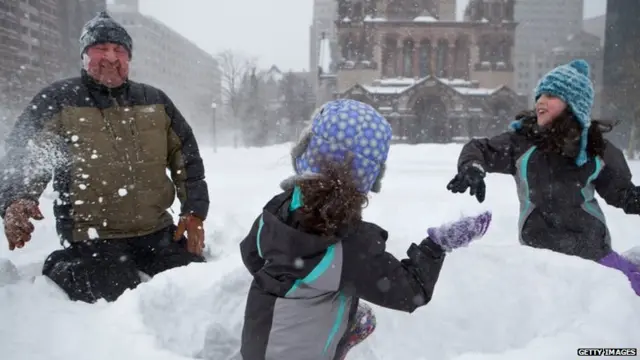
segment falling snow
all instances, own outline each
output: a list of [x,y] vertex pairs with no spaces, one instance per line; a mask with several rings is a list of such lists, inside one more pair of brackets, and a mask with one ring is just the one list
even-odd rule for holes
[[[154,153],[156,140],[166,148],[165,137],[144,139],[166,117],[151,114],[157,106],[137,106],[138,101],[120,101],[116,112],[91,110],[91,122],[75,115],[57,124],[77,123],[59,135],[75,163],[69,181],[80,190],[62,194],[51,192],[51,183],[59,180],[58,154],[30,139],[24,143],[44,154],[35,172],[46,166],[55,176],[40,198],[45,220],[34,223],[33,241],[15,251],[0,247],[0,352],[4,358],[62,360],[87,357],[97,360],[132,359],[183,360],[237,359],[247,293],[254,279],[240,260],[237,240],[246,235],[264,201],[278,191],[277,183],[292,172],[288,146],[268,146],[288,142],[325,98],[350,96],[366,98],[404,133],[452,133],[441,138],[413,139],[409,142],[440,142],[448,145],[404,145],[409,138],[399,136],[389,161],[393,168],[384,185],[388,190],[373,197],[363,216],[389,230],[395,240],[380,245],[403,258],[410,243],[423,238],[426,227],[487,205],[495,212],[494,225],[485,239],[448,257],[433,296],[403,296],[404,303],[430,304],[410,315],[374,306],[379,326],[375,334],[353,350],[348,359],[530,360],[574,358],[577,346],[638,346],[640,304],[622,275],[589,261],[522,246],[517,241],[517,199],[511,177],[487,177],[487,188],[496,192],[483,203],[447,193],[444,187],[455,171],[460,139],[486,135],[484,128],[497,121],[488,109],[504,101],[514,105],[514,112],[531,106],[534,76],[548,72],[559,57],[587,56],[600,67],[592,76],[600,82],[608,77],[603,35],[594,36],[598,46],[553,43],[552,32],[590,31],[582,21],[582,11],[572,12],[579,21],[554,21],[553,13],[568,16],[569,11],[521,11],[520,17],[538,16],[536,21],[506,19],[505,1],[463,0],[470,8],[455,9],[456,1],[394,1],[315,0],[311,29],[301,28],[258,11],[275,26],[281,23],[292,32],[311,30],[312,37],[329,30],[332,39],[309,39],[318,66],[300,77],[312,79],[312,90],[288,89],[280,76],[273,100],[267,85],[249,86],[246,72],[237,79],[221,62],[215,88],[212,74],[199,69],[209,56],[203,55],[148,63],[148,72],[132,68],[143,83],[163,83],[193,128],[207,171],[208,188],[215,203],[233,203],[233,209],[212,205],[207,227],[206,247],[219,251],[209,262],[171,269],[127,293],[116,302],[89,305],[73,302],[40,273],[47,254],[62,248],[56,240],[56,205],[81,205],[74,214],[91,225],[85,233],[93,240],[111,233],[109,226],[121,226],[115,192],[127,202],[137,200],[132,183],[155,176],[144,163],[168,158]],[[59,11],[43,24],[37,0],[27,8],[16,7],[18,17],[4,16],[1,28],[15,20],[27,46],[13,56],[26,64],[3,66],[4,98],[20,98],[37,86],[19,83],[24,79],[47,81],[61,73],[37,64],[47,62],[64,65],[38,43],[48,40],[41,26],[56,33]],[[615,248],[621,250],[637,244],[636,219],[606,206]],[[627,71],[615,83],[619,97],[628,97],[634,110],[640,71],[632,71],[639,61],[631,61]],[[132,25],[136,28],[134,58],[144,59],[162,25]],[[50,92],[25,109],[39,123],[37,112],[52,114],[60,109],[60,92]],[[398,276],[378,276],[370,291],[384,292],[391,300]],[[540,31],[521,31],[550,45],[533,51],[514,29],[534,28],[529,24],[540,24]],[[76,85],[70,102],[100,103],[82,87]],[[315,9],[321,3],[350,4],[345,14]],[[270,46],[271,50],[289,59],[306,48]],[[176,41],[195,47],[185,36],[160,36],[170,49]],[[446,8],[470,18],[463,25],[451,24]],[[639,133],[640,116],[624,118],[632,134]],[[302,257],[288,257],[288,265],[300,270],[309,265]],[[208,148],[217,140],[230,145],[232,136],[239,150]],[[3,166],[5,183],[25,169]],[[118,254],[108,259],[130,266],[138,259]],[[158,196],[155,178],[140,187]],[[635,40],[638,31],[620,31],[607,20],[608,27]],[[640,156],[640,135],[627,146]],[[218,116],[207,107],[212,100],[221,101]],[[283,137],[282,115],[294,127]],[[624,20],[625,16],[609,10],[606,19]],[[124,174],[99,170],[109,166],[125,169]],[[596,103],[607,91],[596,83]],[[84,254],[97,259],[107,254],[101,250]],[[87,114],[86,108],[76,112],[72,103],[66,114]],[[181,215],[180,199],[168,210]],[[630,162],[635,176],[640,175],[639,162]],[[349,77],[356,86],[338,90]],[[446,106],[424,104],[431,99],[444,101]],[[78,51],[71,55],[78,76]],[[609,58],[635,58],[620,52]],[[85,279],[90,270],[71,274]],[[86,205],[94,215],[79,215]],[[609,37],[607,46],[623,48]],[[255,128],[263,136],[246,136]],[[280,10],[285,17],[298,12]],[[33,179],[22,179],[25,188]],[[238,80],[239,89],[228,88]],[[305,103],[291,109],[289,103]],[[336,273],[344,270],[332,263]],[[151,278],[141,273],[143,283]],[[295,93],[293,100],[282,94]],[[281,138],[270,140],[276,131]],[[140,214],[127,219],[134,223]]]
[[97,229],[96,229],[92,227],[87,230],[87,233],[90,239],[98,239],[99,236],[98,235]]

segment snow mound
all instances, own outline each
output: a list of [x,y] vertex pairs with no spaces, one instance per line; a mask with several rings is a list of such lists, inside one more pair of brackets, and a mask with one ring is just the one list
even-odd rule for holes
[[391,358],[399,346],[414,359],[515,359],[542,358],[567,359],[575,357],[577,347],[623,347],[640,345],[640,325],[637,320],[640,309],[640,301],[633,292],[625,276],[618,272],[587,261],[546,251],[516,246],[485,247],[477,246],[468,249],[462,249],[448,258],[432,302],[412,315],[396,314],[387,310],[378,310],[378,327],[369,345],[381,359]]
[[626,258],[634,264],[635,264],[640,267],[640,246],[636,246],[623,252],[621,255]]
[[[460,145],[394,145],[383,184],[384,191],[374,196],[364,215],[388,230],[392,238],[387,244],[390,252],[402,257],[409,243],[424,236],[425,228],[457,218],[462,208],[467,215],[492,208],[494,219],[486,237],[471,246],[448,256],[432,303],[410,315],[376,307],[378,324],[376,332],[350,355],[349,360],[408,359],[448,360],[575,359],[577,347],[640,347],[640,302],[622,273],[594,263],[541,250],[528,249],[517,244],[518,204],[513,180],[508,176],[491,175],[487,177],[488,197],[481,205],[473,197],[449,194],[445,188],[455,171]],[[115,303],[100,302],[93,305],[70,302],[63,292],[40,274],[43,260],[53,251],[59,249],[51,203],[55,197],[49,187],[41,200],[45,220],[36,222],[34,237],[24,249],[10,252],[0,231],[0,297],[0,360],[65,360],[72,359],[237,360],[246,295],[251,279],[242,265],[237,244],[246,234],[264,204],[278,191],[279,182],[291,174],[289,144],[258,149],[220,149],[214,156],[212,149],[203,149],[211,199],[213,204],[205,225],[209,263],[192,265],[163,273],[127,292]],[[609,222],[616,251],[637,245],[637,218],[610,207],[603,207]],[[634,175],[640,176],[638,163],[630,162]],[[632,258],[640,253],[638,248],[624,254]],[[173,213],[178,214],[180,204],[176,202]]]
[[16,266],[8,259],[0,258],[0,286],[12,284],[20,280],[20,274]]
[[[575,356],[576,348],[587,346],[607,347],[638,346],[640,303],[622,274],[594,263],[545,251],[515,246],[474,246],[458,251],[448,257],[432,303],[410,315],[376,307],[378,328],[368,341],[354,350],[351,359],[397,359],[402,352],[402,358],[471,360],[529,358],[569,359]],[[0,319],[0,344],[4,359],[65,359],[91,356],[93,360],[108,359],[237,359],[245,300],[251,279],[234,255],[212,263],[195,264],[165,272],[125,294],[115,303],[102,302],[92,305],[69,302],[57,288],[41,277],[0,287]]]

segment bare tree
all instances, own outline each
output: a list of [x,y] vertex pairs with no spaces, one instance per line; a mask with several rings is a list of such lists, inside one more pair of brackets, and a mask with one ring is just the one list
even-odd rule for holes
[[256,66],[256,59],[230,50],[225,50],[218,55],[218,62],[221,69],[222,95],[222,102],[231,112],[234,119],[238,119],[242,114],[245,101],[243,91],[243,82]]
[[305,121],[311,117],[315,105],[312,98],[313,93],[313,89],[308,79],[298,74],[291,72],[287,72],[284,76],[280,84],[280,91],[282,99],[281,108],[281,112],[284,117],[288,119],[287,127],[280,130],[283,140],[294,140],[298,133],[302,130]]

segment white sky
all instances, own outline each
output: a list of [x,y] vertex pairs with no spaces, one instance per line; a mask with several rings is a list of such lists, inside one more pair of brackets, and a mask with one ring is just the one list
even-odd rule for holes
[[[276,64],[283,70],[300,70],[308,68],[309,38],[309,26],[311,22],[313,0],[141,0],[141,11],[158,19],[188,38],[205,50],[213,54],[228,48],[257,57],[261,67],[267,67]],[[593,17],[604,13],[606,9],[606,0],[585,0],[585,17]],[[459,18],[469,0],[457,0]]]

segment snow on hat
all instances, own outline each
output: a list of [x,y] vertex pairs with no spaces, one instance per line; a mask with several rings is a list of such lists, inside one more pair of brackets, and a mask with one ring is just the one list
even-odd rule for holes
[[380,183],[385,170],[385,164],[389,152],[392,133],[391,127],[387,120],[370,105],[358,101],[347,99],[342,99],[329,102],[323,105],[313,118],[310,126],[304,133],[292,151],[292,159],[294,169],[297,175],[316,174],[320,172],[320,166],[323,161],[344,161],[349,153],[353,155],[353,174],[361,192],[366,193],[370,191],[376,192],[380,191]]
[[576,159],[576,165],[581,166],[587,162],[587,155],[586,151],[588,132],[591,122],[591,112],[594,100],[594,92],[593,85],[589,77],[590,69],[589,64],[584,60],[578,59],[572,61],[567,64],[561,65],[547,73],[539,82],[535,90],[535,99],[537,100],[543,94],[547,94],[552,95],[561,99],[568,105],[582,127],[582,132],[580,142],[580,151]]
[[84,26],[79,40],[81,45],[81,55],[84,54],[87,48],[96,44],[103,43],[113,43],[121,45],[128,51],[130,59],[132,56],[132,39],[124,27],[114,20],[105,10],[96,15],[93,19],[89,20]]

